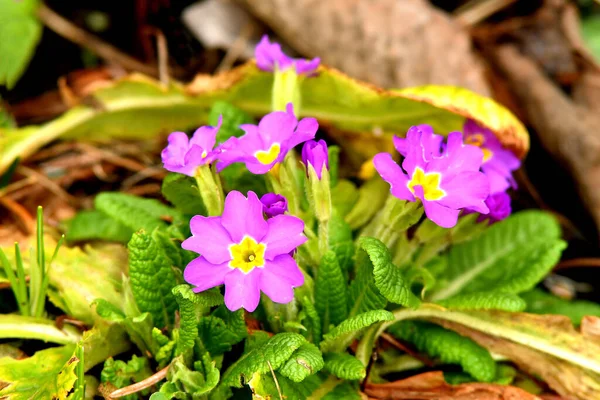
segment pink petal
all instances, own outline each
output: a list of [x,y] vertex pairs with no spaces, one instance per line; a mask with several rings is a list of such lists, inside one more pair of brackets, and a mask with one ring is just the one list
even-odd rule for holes
[[228,262],[220,264],[213,264],[209,262],[202,256],[191,261],[186,267],[184,271],[184,280],[194,286],[193,292],[201,292],[224,283],[225,276],[233,270],[227,266]]
[[[276,257],[272,260],[266,260],[264,269],[263,270],[263,275],[271,275],[276,277],[281,281],[293,287],[301,287],[304,283],[304,275],[298,266],[294,258],[288,254],[283,254]],[[261,286],[261,290],[265,291],[263,286]]]
[[383,179],[391,185],[391,193],[396,197],[403,200],[416,201],[413,195],[407,187],[408,178],[399,166],[393,160],[389,153],[380,153],[374,156],[373,161],[376,169]]
[[225,304],[229,310],[234,311],[238,309],[243,308],[249,312],[253,312],[259,304],[260,298],[259,282],[261,273],[261,269],[256,269],[247,274],[238,269],[235,269],[227,274],[224,281],[225,285]]
[[482,213],[486,213],[490,211],[484,203],[489,194],[489,180],[482,172],[464,172],[457,175],[452,180],[447,180],[446,176],[442,175],[441,188],[446,192],[446,196],[437,201],[439,204],[456,210],[463,208],[469,208]]
[[221,223],[228,232],[235,243],[239,243],[246,234],[258,242],[262,241],[263,238],[267,232],[268,227],[267,223],[264,219],[262,211],[262,204],[255,193],[251,191],[248,192],[248,198],[238,191],[231,191],[227,196],[225,200],[224,210]]
[[290,138],[291,138],[297,125],[297,121],[293,114],[281,111],[276,111],[270,113],[263,117],[259,123],[258,128],[266,150],[274,143],[282,144]]
[[268,227],[268,232],[261,241],[267,245],[265,255],[266,259],[271,260],[280,255],[289,253],[308,240],[303,234],[304,226],[304,222],[299,218],[287,215],[279,215],[271,218],[267,221]]
[[290,149],[294,147],[303,142],[314,139],[319,126],[317,120],[314,118],[304,118],[299,121],[298,125],[293,135],[289,139],[286,144],[286,147]]
[[456,225],[460,210],[454,210],[441,205],[436,201],[429,201],[425,200],[422,186],[414,186],[415,196],[422,200],[426,216],[435,223],[440,226],[446,228],[450,228]]
[[191,231],[193,236],[185,240],[182,244],[182,248],[198,253],[205,257],[211,264],[220,264],[224,262],[228,262],[231,258],[228,247],[233,241],[226,229],[222,226],[222,217],[214,217],[194,216],[190,222]]

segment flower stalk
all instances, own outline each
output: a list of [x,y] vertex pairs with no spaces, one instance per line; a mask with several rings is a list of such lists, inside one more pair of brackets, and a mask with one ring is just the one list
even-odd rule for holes
[[194,176],[197,183],[199,192],[206,208],[209,216],[216,216],[221,215],[223,211],[224,199],[223,190],[220,179],[215,170],[216,169],[209,164],[205,164],[198,167]]

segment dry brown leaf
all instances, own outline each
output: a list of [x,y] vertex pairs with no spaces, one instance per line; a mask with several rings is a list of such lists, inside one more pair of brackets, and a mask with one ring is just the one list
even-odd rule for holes
[[484,95],[489,95],[489,89],[484,77],[482,65],[473,52],[470,38],[461,26],[442,11],[435,8],[424,0],[331,0],[327,1],[313,0],[238,0],[276,31],[281,37],[306,56],[321,57],[323,62],[339,69],[353,77],[371,82],[383,87],[407,87],[434,84],[462,86]]
[[384,384],[367,384],[365,388],[365,393],[372,398],[393,400],[398,399],[425,400],[429,399],[444,400],[538,400],[540,398],[515,387],[495,384],[479,383],[469,383],[457,385],[450,385],[445,382],[443,374],[440,370],[421,374],[402,380]]

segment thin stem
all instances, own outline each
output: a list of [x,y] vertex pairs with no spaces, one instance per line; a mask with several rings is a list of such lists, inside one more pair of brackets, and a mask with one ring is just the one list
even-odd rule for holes
[[22,298],[20,286],[21,286],[21,282],[18,281],[16,276],[4,252],[0,249],[0,260],[6,275],[9,281],[14,295],[20,310],[21,314],[25,315],[26,307],[26,303],[24,303],[24,299]]
[[27,285],[27,279],[25,273],[24,267],[19,245],[15,242],[15,258],[17,274],[18,282],[17,282],[20,295],[22,303],[21,302],[20,308],[23,307],[21,311],[22,315],[27,316],[31,315],[30,299],[28,298]]
[[110,398],[118,398],[126,396],[140,391],[150,387],[156,384],[165,378],[168,372],[169,366],[167,366],[149,377],[141,381],[131,385],[114,391],[109,394]]
[[224,203],[224,196],[222,187],[219,176],[217,175],[216,170],[209,165],[201,165],[196,171],[195,177],[198,187],[199,193],[206,207],[209,216],[217,216],[222,215]]
[[42,318],[28,317],[10,314],[0,315],[0,339],[33,339],[60,344],[74,344],[79,342],[82,338],[80,333],[76,328],[69,326],[65,326],[62,330],[57,328],[53,321]]

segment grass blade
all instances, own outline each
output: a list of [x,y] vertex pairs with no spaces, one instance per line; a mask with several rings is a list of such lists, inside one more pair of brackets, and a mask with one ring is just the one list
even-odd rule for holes
[[28,297],[26,276],[20,249],[18,243],[15,243],[15,256],[18,286],[23,306],[23,308],[20,307],[22,315],[26,316],[30,316],[31,312],[30,301]]
[[6,275],[11,285],[11,288],[13,292],[18,305],[21,312],[25,316],[23,308],[23,299],[21,298],[21,294],[20,285],[14,272],[4,252],[0,248],[0,260],[4,269]]

